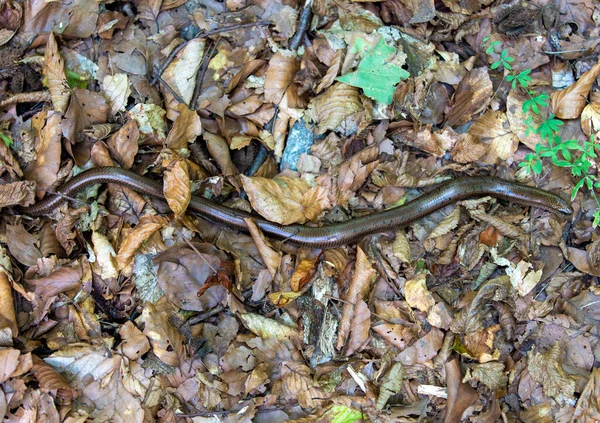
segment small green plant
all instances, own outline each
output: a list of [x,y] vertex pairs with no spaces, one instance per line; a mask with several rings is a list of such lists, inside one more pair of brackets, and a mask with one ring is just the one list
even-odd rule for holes
[[[524,114],[530,114],[522,120],[526,126],[526,136],[532,133],[539,134],[541,138],[547,142],[547,146],[540,143],[536,144],[534,152],[527,154],[524,161],[518,164],[528,173],[541,174],[543,170],[543,160],[548,159],[556,166],[570,169],[577,182],[571,192],[571,201],[573,200],[581,188],[585,188],[595,200],[597,207],[594,213],[593,228],[600,226],[600,201],[594,189],[600,187],[600,183],[597,176],[589,173],[593,165],[591,159],[597,158],[593,134],[588,141],[581,142],[575,139],[563,140],[560,135],[561,127],[565,124],[552,113],[538,125],[533,122],[534,115],[542,116],[542,109],[548,107],[549,96],[544,93],[537,93],[529,88],[531,70],[524,70],[517,74],[513,70],[510,64],[515,59],[510,57],[506,49],[502,49],[498,60],[492,63],[491,69],[498,69],[502,66],[506,70],[505,76],[500,85],[506,80],[511,83],[512,90],[522,89],[530,98],[523,102],[522,110]],[[500,45],[500,41],[493,41],[486,47],[486,54],[491,55],[496,47]],[[484,46],[489,40],[489,36],[484,41]]]

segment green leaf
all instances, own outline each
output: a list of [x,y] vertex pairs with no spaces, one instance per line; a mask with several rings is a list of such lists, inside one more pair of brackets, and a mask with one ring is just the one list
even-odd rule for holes
[[383,104],[391,104],[392,102],[396,84],[401,80],[409,78],[410,74],[399,66],[389,62],[390,56],[397,54],[397,50],[393,47],[387,45],[382,38],[377,45],[365,54],[356,71],[337,78],[338,81],[357,87],[362,88],[367,96]]
[[85,77],[78,74],[77,73],[67,69],[67,81],[70,87],[73,88],[77,88],[86,89],[88,85],[88,81]]
[[593,228],[595,229],[600,223],[600,209],[596,209],[596,210],[594,213]]
[[13,144],[13,140],[10,136],[6,135],[3,131],[0,131],[0,139],[5,143],[7,147],[9,147]]
[[581,187],[582,187],[585,180],[583,179],[581,179],[574,187],[571,194],[571,200],[572,202],[575,198],[577,193]]
[[543,165],[541,160],[539,160],[534,164],[533,169],[534,173],[537,175],[541,174],[543,169]]
[[492,63],[491,68],[493,70],[498,69],[501,64],[501,62],[499,61],[495,61],[497,62]]

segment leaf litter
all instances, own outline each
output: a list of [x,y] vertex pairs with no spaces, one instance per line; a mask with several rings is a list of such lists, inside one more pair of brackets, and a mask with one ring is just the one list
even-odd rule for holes
[[[432,1],[337,2],[211,1],[59,2],[0,0],[0,208],[0,414],[5,421],[216,422],[356,421],[599,422],[600,259],[594,184],[597,165],[594,140],[598,134],[598,56],[600,8],[591,1],[476,2]],[[335,249],[312,250],[265,237],[250,218],[248,234],[209,222],[187,211],[193,194],[285,224],[333,224],[404,204],[444,180],[479,173],[536,185],[573,199],[574,216],[567,217],[488,198],[459,202],[404,227]],[[88,187],[48,215],[37,218],[21,215],[15,206],[31,205],[86,168],[116,165],[163,182],[165,201],[154,200],[118,185]],[[579,175],[587,174],[578,183],[564,163],[575,147]],[[523,164],[541,150],[548,152],[525,173]],[[577,140],[563,145],[548,135]]]

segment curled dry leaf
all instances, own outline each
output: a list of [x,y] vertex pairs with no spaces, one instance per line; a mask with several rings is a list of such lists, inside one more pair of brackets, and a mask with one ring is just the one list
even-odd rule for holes
[[202,126],[198,113],[189,109],[185,104],[179,104],[177,108],[179,115],[175,121],[167,137],[167,148],[176,151],[183,148],[188,148],[189,144],[193,143],[202,133]]
[[456,358],[445,364],[446,378],[446,383],[448,394],[448,405],[443,423],[459,422],[465,410],[473,404],[478,398],[477,392],[470,386],[466,383],[462,381],[461,371],[460,369],[459,360]]
[[69,102],[70,94],[70,90],[65,73],[64,62],[58,50],[56,39],[53,32],[51,32],[46,46],[44,66],[43,73],[47,79],[47,82],[51,96],[53,105],[55,110],[60,113],[64,113],[67,109]]
[[232,162],[230,150],[229,146],[224,138],[220,136],[207,131],[204,131],[203,137],[206,143],[206,145],[211,156],[217,163],[221,169],[222,173],[226,176],[240,174],[235,164]]
[[362,105],[360,101],[359,89],[342,83],[337,83],[328,88],[326,92],[312,100],[309,106],[309,113],[311,113],[313,119],[317,124],[317,129],[316,134],[322,134],[328,130],[334,130],[349,116],[362,110]]
[[331,206],[325,189],[321,186],[311,187],[303,180],[298,178],[284,177],[278,177],[271,179],[257,177],[252,178],[242,175],[242,182],[254,209],[262,216],[271,221],[284,225],[296,223],[303,223],[309,220],[314,220],[326,209]]
[[117,261],[118,269],[121,270],[131,263],[137,251],[145,241],[149,239],[152,234],[167,224],[168,224],[168,219],[164,217],[160,216],[144,215],[140,220],[139,224],[133,229],[123,241],[117,255]]
[[6,381],[11,377],[13,372],[17,369],[19,362],[20,351],[16,349],[10,348],[0,349],[0,383],[4,383]]
[[191,198],[191,184],[188,166],[186,160],[178,158],[166,160],[163,165],[166,169],[164,173],[164,178],[163,191],[166,200],[170,208],[174,213],[176,218],[181,217],[186,211]]
[[562,119],[574,119],[579,118],[583,109],[587,104],[587,98],[590,90],[597,77],[600,73],[600,58],[598,62],[591,69],[583,74],[577,82],[564,90],[554,91],[551,95],[551,106],[553,111],[557,118]]
[[276,251],[270,247],[270,244],[258,227],[253,219],[249,218],[245,218],[244,220],[264,263],[272,277],[275,277],[281,260],[281,253]]
[[416,342],[409,347],[405,349],[396,357],[396,361],[398,361],[405,365],[410,366],[416,364],[421,364],[429,362],[437,355],[439,350],[442,348],[444,337],[444,333],[440,330],[438,328],[432,327],[430,331]]
[[432,239],[444,235],[448,233],[457,227],[460,219],[461,211],[460,207],[455,207],[447,216],[443,218],[433,231],[428,235],[427,239]]
[[596,135],[600,130],[600,103],[593,102],[586,105],[581,114],[581,127],[586,136],[589,137],[593,134]]
[[321,254],[313,259],[304,259],[298,264],[297,268],[291,278],[289,283],[293,291],[297,292],[301,291],[304,287],[312,278],[316,270],[321,257]]
[[78,397],[78,392],[70,386],[64,377],[53,368],[38,357],[33,356],[33,366],[31,370],[33,375],[38,382],[41,389],[47,391],[56,391],[58,396],[66,403],[69,403]]

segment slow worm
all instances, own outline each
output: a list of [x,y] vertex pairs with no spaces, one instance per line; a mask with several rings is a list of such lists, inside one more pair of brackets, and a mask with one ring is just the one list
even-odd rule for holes
[[[439,209],[457,201],[475,197],[490,196],[540,208],[567,215],[573,213],[569,203],[556,194],[536,188],[492,177],[463,177],[445,183],[431,191],[401,206],[329,226],[315,227],[300,225],[283,226],[249,214],[223,206],[199,196],[193,195],[189,204],[188,209],[215,222],[224,224],[230,227],[245,231],[246,227],[243,218],[252,216],[264,233],[277,238],[284,239],[297,245],[315,248],[330,248],[354,242],[367,235],[406,226],[412,222]],[[65,196],[72,196],[77,192],[91,185],[101,183],[115,183],[129,188],[139,193],[159,198],[164,198],[162,183],[139,175],[131,171],[113,167],[101,167],[88,170],[76,175],[57,190],[61,195],[51,195],[34,205],[21,209],[22,213],[37,216],[46,214],[65,201]]]

